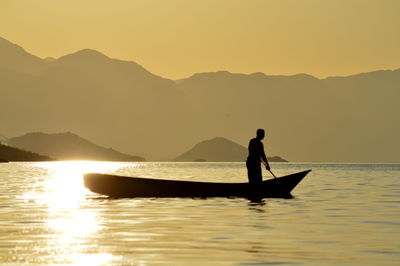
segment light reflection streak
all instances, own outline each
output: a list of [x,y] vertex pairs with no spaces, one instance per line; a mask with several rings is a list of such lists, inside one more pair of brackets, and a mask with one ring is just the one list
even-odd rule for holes
[[55,237],[49,243],[50,249],[57,250],[57,253],[61,253],[65,261],[71,262],[75,265],[101,265],[108,262],[113,259],[113,255],[105,253],[102,250],[99,254],[99,248],[94,240],[96,234],[101,229],[98,210],[88,208],[86,197],[92,193],[84,187],[83,180],[83,174],[90,172],[112,172],[124,166],[124,163],[81,161],[64,161],[62,162],[47,162],[35,164],[35,166],[46,169],[48,174],[41,187],[40,192],[30,192],[25,195],[25,200],[33,200],[45,206],[48,212],[46,223],[48,227]]

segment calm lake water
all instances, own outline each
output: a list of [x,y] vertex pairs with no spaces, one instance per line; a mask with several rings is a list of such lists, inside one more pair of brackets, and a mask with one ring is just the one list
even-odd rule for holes
[[243,265],[400,265],[400,164],[287,164],[283,163],[271,164],[277,177],[308,169],[314,169],[293,191],[294,199],[266,199],[260,204],[252,203],[245,199],[212,198],[208,199],[110,199],[102,198],[84,188],[82,174],[88,172],[99,172],[155,178],[225,182],[242,182],[247,180],[244,163],[150,163],[80,162],[44,162],[40,163],[14,163],[0,164],[0,263],[6,265],[35,264],[112,265]]

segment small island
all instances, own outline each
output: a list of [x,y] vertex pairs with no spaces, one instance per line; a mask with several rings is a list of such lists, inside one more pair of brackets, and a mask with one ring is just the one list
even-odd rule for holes
[[71,132],[48,134],[40,132],[33,132],[21,136],[8,139],[7,143],[12,146],[42,154],[46,154],[58,160],[84,160],[107,161],[145,161],[143,157],[129,155],[119,152],[111,148],[106,148],[95,144]]
[[[247,148],[228,139],[222,137],[218,137],[213,139],[203,141],[197,144],[191,149],[185,152],[174,159],[174,161],[191,162],[245,162],[248,154]],[[286,162],[288,161],[278,156],[268,157],[269,162]]]

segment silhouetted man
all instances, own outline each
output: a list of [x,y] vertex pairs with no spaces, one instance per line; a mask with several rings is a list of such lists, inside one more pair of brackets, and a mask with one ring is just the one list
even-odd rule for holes
[[251,139],[249,143],[248,149],[249,153],[246,163],[247,168],[248,172],[248,178],[250,183],[261,183],[262,181],[261,162],[264,162],[267,170],[270,171],[270,167],[264,151],[264,147],[261,141],[265,135],[265,131],[262,129],[258,129],[256,133],[256,138]]

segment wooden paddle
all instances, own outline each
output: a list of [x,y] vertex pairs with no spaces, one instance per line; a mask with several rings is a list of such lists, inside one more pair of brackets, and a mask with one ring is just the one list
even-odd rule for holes
[[[273,172],[269,169],[268,171],[270,172],[275,179],[277,178]],[[267,166],[265,162],[263,160],[262,163],[265,165],[263,166]]]
[[271,170],[269,170],[269,171],[275,179],[277,178]]

